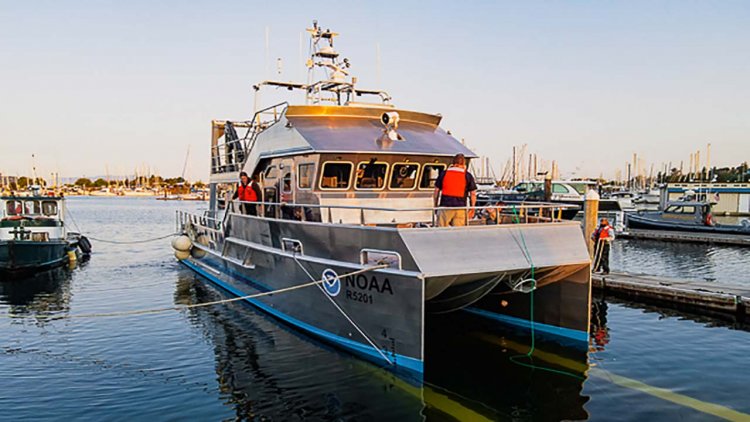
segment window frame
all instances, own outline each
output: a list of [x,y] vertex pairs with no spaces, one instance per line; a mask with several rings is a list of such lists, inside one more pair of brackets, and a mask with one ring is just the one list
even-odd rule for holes
[[275,164],[270,164],[263,172],[263,179],[266,180],[277,180],[279,179],[278,175],[272,176],[274,177],[269,177],[269,173],[272,171],[278,171],[280,170],[279,166]]
[[417,189],[424,191],[434,190],[436,186],[428,187],[421,187],[421,182],[424,176],[424,172],[426,171],[428,166],[443,166],[441,171],[445,171],[448,167],[447,164],[439,162],[434,162],[430,163],[425,163],[421,165],[422,171],[421,169],[419,180],[417,184]]
[[[41,210],[41,214],[46,217],[55,217],[59,215],[59,210],[60,208],[57,201],[53,200],[43,200],[40,202]],[[45,204],[49,205],[51,203],[54,208],[54,213],[48,214],[45,210]]]
[[[419,185],[422,164],[418,162],[395,162],[391,164],[391,172],[388,185],[388,190],[401,191],[411,191],[416,189]],[[395,166],[402,165],[416,165],[417,167],[414,185],[410,188],[400,188],[390,187],[393,180],[393,176],[395,175]]]
[[[281,247],[282,251],[291,253],[295,254],[304,255],[304,248],[302,242],[297,239],[290,238],[284,237],[280,238]],[[295,244],[299,246],[299,251],[291,250],[287,248],[287,242],[290,243]]]
[[393,256],[397,258],[397,265],[395,268],[390,266],[386,269],[391,269],[402,270],[402,264],[403,260],[401,254],[395,251],[378,249],[370,248],[362,248],[360,251],[360,265],[366,266],[367,265],[372,265],[369,263],[369,259],[365,259],[368,255],[370,253]]
[[[312,162],[308,162],[304,163],[297,163],[297,189],[302,190],[312,190],[314,186],[315,175],[316,167],[316,163]],[[312,174],[310,178],[310,183],[308,187],[302,187],[300,181],[302,173],[299,168],[303,166],[312,166]]]
[[[23,211],[24,209],[23,215],[34,215],[32,216],[43,215],[42,210],[41,201],[37,199],[32,199],[34,200],[25,200],[23,201],[24,205]],[[38,213],[36,209],[35,209],[31,211],[33,212],[26,212],[27,208],[27,204],[30,204],[38,206],[33,208],[38,208]]]
[[[321,166],[320,178],[318,180],[318,186],[321,191],[345,191],[349,190],[352,186],[352,176],[355,171],[356,166],[353,161],[339,160],[335,160],[333,161],[324,161]],[[323,187],[322,183],[325,172],[325,166],[330,163],[331,164],[351,164],[351,170],[347,182],[347,186],[344,188],[333,188]]]
[[355,167],[354,176],[355,174],[353,186],[356,191],[380,191],[384,190],[388,184],[390,173],[390,166],[388,162],[384,161],[380,161],[376,160],[373,164],[385,164],[386,167],[384,177],[384,182],[382,187],[378,188],[361,188],[357,187],[357,181],[356,174],[361,164],[369,164],[371,160],[365,160],[358,162]]

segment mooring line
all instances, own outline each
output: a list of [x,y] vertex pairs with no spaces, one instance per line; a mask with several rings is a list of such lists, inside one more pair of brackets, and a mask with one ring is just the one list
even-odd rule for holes
[[135,244],[146,243],[164,239],[175,236],[181,234],[176,232],[170,234],[153,238],[136,240],[132,241],[118,241],[101,239],[93,237],[89,235],[84,235],[89,239],[99,242],[113,244]]
[[[282,288],[276,290],[249,295],[214,301],[187,305],[148,309],[103,313],[79,314],[61,315],[57,314],[45,315],[36,315],[35,318],[42,319],[70,319],[127,316],[152,314],[211,306],[224,304],[287,292],[316,285],[323,283],[326,279],[315,280],[313,277],[314,281]],[[376,269],[385,268],[385,265],[379,265],[365,268],[342,275],[341,277],[353,276]],[[4,316],[11,318],[23,318],[29,316],[25,314],[8,313]]]
[[[376,350],[381,357],[390,365],[394,365],[394,362],[389,359],[376,345],[370,338],[349,316],[333,299],[317,282],[316,284],[323,294],[345,318],[365,339],[369,343],[372,348]],[[314,279],[310,272],[300,263],[295,253],[293,256],[295,261],[310,279]],[[385,264],[374,266],[375,269],[386,268],[389,266]],[[353,275],[352,273],[338,276],[338,279]]]

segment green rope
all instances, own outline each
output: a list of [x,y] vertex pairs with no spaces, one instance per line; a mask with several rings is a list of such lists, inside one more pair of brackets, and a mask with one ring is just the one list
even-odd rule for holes
[[[532,283],[532,289],[529,293],[530,299],[530,317],[529,315],[531,342],[529,351],[524,354],[511,356],[509,360],[515,364],[532,369],[536,369],[548,372],[571,377],[578,379],[585,379],[574,373],[536,365],[533,362],[533,354],[535,350],[535,334],[534,311],[534,291],[536,290],[535,267],[530,253],[526,244],[522,229],[519,231],[521,242],[522,251],[530,266],[530,279]],[[514,216],[515,224],[520,224],[520,219],[515,204],[512,208]],[[519,359],[528,359],[530,363],[521,362]]]

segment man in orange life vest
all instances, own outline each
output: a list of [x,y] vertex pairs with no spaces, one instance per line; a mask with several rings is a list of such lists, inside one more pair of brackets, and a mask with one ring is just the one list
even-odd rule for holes
[[[251,181],[247,174],[245,171],[240,173],[240,182],[234,194],[232,199],[239,199],[240,201],[255,202],[260,202],[262,197],[262,193],[257,182],[257,176],[254,176]],[[257,216],[257,204],[240,204],[244,214],[255,215]]]
[[597,272],[601,271],[605,274],[609,274],[610,270],[609,265],[610,243],[614,238],[614,229],[608,224],[608,220],[605,218],[600,219],[600,225],[592,235],[592,239],[595,243],[595,251],[594,255],[595,265],[594,271]]
[[[439,175],[435,183],[435,189],[433,197],[435,206],[446,207],[456,207],[456,209],[444,209],[438,211],[438,227],[455,226],[466,226],[467,220],[473,218],[476,201],[476,193],[477,187],[474,178],[466,169],[466,161],[463,154],[458,154],[453,158],[453,162],[450,167]],[[470,208],[468,211],[468,219],[466,213],[467,197],[470,197]]]

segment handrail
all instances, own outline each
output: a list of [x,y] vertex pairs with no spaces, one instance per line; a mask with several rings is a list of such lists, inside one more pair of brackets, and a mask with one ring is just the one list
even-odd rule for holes
[[[240,144],[236,146],[226,141],[211,146],[211,174],[225,173],[240,170],[251,151],[258,134],[267,128],[280,120],[283,111],[277,113],[277,108],[290,105],[285,101],[280,103],[264,108],[255,112],[250,120],[241,122],[247,129],[244,136],[235,141]],[[261,121],[260,117],[271,112],[272,109],[273,119],[266,121]]]
[[[532,203],[526,202],[470,207],[432,207],[400,208],[340,205],[302,204],[282,202],[247,201],[231,200],[227,209],[229,213],[237,211],[237,204],[243,204],[261,206],[261,215],[265,214],[263,207],[273,207],[274,218],[281,219],[281,208],[285,207],[303,210],[297,219],[305,222],[307,218],[305,210],[314,209],[320,210],[320,221],[333,222],[332,210],[338,209],[359,211],[359,225],[367,225],[365,211],[392,213],[399,213],[418,212],[425,213],[429,212],[432,225],[436,225],[436,216],[438,211],[463,209],[467,211],[465,215],[467,225],[470,220],[468,216],[468,210],[481,211],[486,210],[488,219],[494,220],[496,224],[501,224],[501,216],[509,218],[513,223],[548,222],[562,222],[562,210],[569,209],[579,209],[577,205],[536,202]],[[323,215],[323,209],[327,210],[327,215]],[[409,223],[417,223],[426,221],[412,221]]]
[[486,209],[513,208],[517,210],[526,209],[577,209],[581,207],[571,204],[564,204],[537,202],[507,202],[501,205],[493,205],[469,207],[432,207],[410,208],[395,208],[345,205],[302,204],[283,202],[255,201],[249,201],[233,200],[230,202],[237,203],[259,205],[269,205],[295,207],[318,208],[349,209],[393,212],[414,211],[426,211],[453,210],[462,208],[478,210]]

